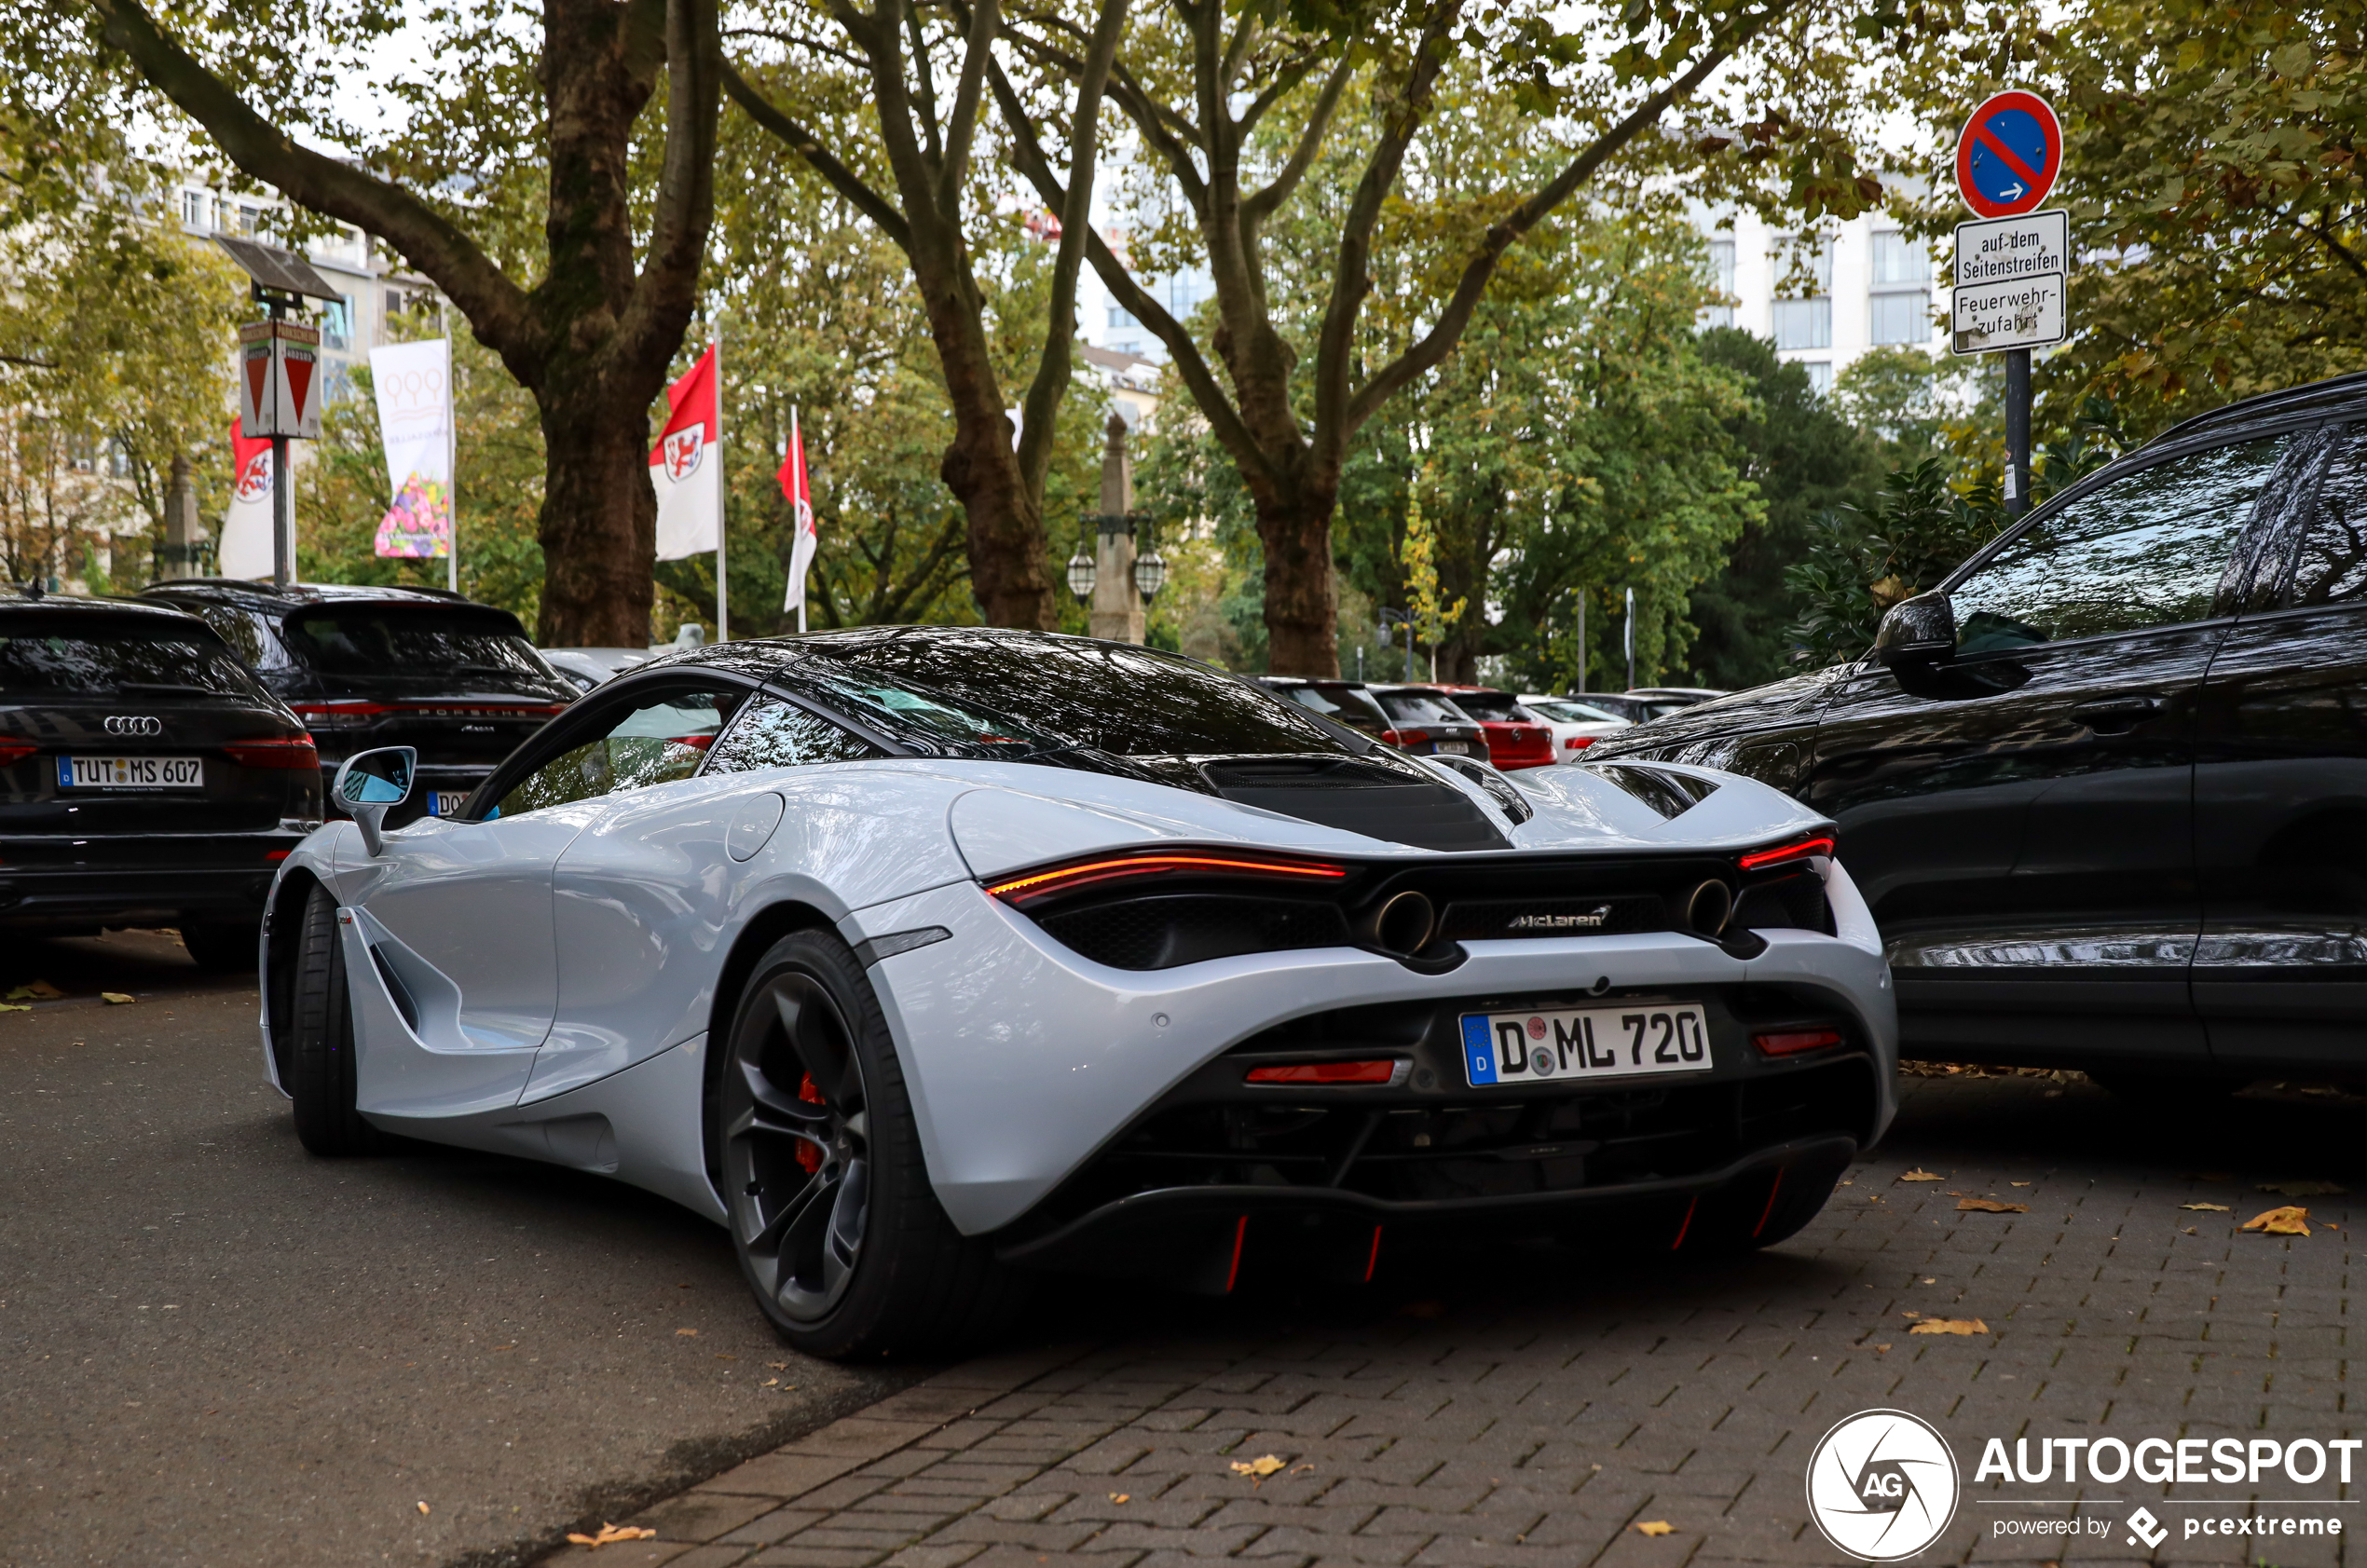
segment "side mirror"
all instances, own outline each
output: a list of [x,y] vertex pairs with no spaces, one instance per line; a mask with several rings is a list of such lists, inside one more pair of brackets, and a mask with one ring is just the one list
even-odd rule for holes
[[360,830],[366,852],[374,858],[383,854],[382,826],[389,811],[409,798],[417,768],[417,752],[415,747],[402,746],[375,749],[352,756],[341,765],[331,788],[335,802],[351,816]]
[[1933,665],[1952,657],[1958,644],[1952,607],[1945,592],[1934,591],[1905,599],[1893,606],[1880,622],[1873,650],[1874,659],[1895,670],[1903,665]]

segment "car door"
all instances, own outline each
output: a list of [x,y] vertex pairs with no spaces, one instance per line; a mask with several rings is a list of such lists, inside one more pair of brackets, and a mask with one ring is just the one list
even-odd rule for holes
[[2230,575],[2263,491],[2292,448],[2281,434],[2176,452],[2069,496],[1992,547],[1949,587],[1958,630],[1957,658],[1924,676],[1861,665],[1839,683],[1822,716],[1803,798],[1841,825],[1842,853],[1890,945],[1907,1048],[2202,1064],[2209,1051],[2186,988],[2201,917],[2192,843],[2195,711],[2209,662],[2229,628]]
[[2212,665],[2201,701],[2196,784],[2197,864],[2204,907],[2192,989],[2216,1062],[2259,1070],[2311,1065],[2354,1071],[2367,1057],[2360,1029],[2367,1024],[2367,418],[2323,431],[2295,489],[2289,527]]
[[554,1020],[560,970],[553,906],[554,875],[561,854],[612,794],[694,772],[720,723],[712,705],[687,715],[672,702],[682,693],[644,686],[571,715],[496,773],[476,820],[423,819],[387,835],[387,852],[358,896],[363,936],[394,1006],[404,1016],[408,1036],[370,1039],[359,1060],[356,1100],[362,1109],[385,1114],[447,1114],[516,1102]]
[[[773,791],[654,788],[607,802],[582,833],[566,847],[556,870],[554,918],[560,955],[557,1019],[527,1093],[529,1099],[541,1099],[627,1067],[704,1029],[702,1007],[735,893],[733,868],[754,857],[782,823],[787,802]],[[727,729],[708,746],[701,779],[882,756],[884,749],[812,710],[770,695],[742,702]],[[680,702],[704,702],[730,713],[732,699],[689,692]],[[627,729],[650,729],[654,714],[645,709]],[[684,721],[679,709],[669,722],[679,730]]]

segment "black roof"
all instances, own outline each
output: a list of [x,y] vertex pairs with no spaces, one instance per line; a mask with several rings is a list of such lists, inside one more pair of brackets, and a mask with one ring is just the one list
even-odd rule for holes
[[2214,428],[2311,414],[2367,402],[2367,373],[2353,373],[2249,398],[2189,417],[2157,435],[2150,444],[2203,433]]
[[165,606],[130,600],[51,594],[36,599],[29,597],[0,598],[0,613],[12,620],[26,613],[63,617],[102,615],[133,620],[144,620],[159,624],[170,623],[211,638],[215,635],[202,621],[182,610]]
[[294,583],[284,587],[270,583],[218,578],[177,579],[154,584],[141,592],[144,597],[170,598],[185,595],[263,610],[294,610],[321,603],[371,602],[468,605],[503,614],[509,613],[445,589],[336,584]]

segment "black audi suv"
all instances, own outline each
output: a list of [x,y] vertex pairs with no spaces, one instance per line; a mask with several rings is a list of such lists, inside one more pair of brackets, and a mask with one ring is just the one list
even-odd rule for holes
[[1907,1055],[2087,1069],[2107,1085],[2154,1095],[2222,1090],[2269,1075],[2367,1076],[2367,375],[2355,375],[2235,403],[2189,420],[2064,491],[2004,531],[1930,592],[1891,607],[1868,655],[1844,665],[1690,707],[1597,743],[1589,758],[1675,758],[1732,769],[1777,784],[1839,823],[1844,857],[1887,938]]
[[142,600],[189,611],[213,628],[309,729],[325,780],[349,755],[376,747],[410,744],[419,752],[418,782],[398,822],[452,813],[500,760],[580,693],[536,651],[514,615],[440,591],[298,584],[286,588],[225,579],[160,583],[143,592]]
[[131,925],[178,926],[190,954],[208,968],[253,967],[261,913],[277,865],[321,819],[321,787],[315,746],[297,716],[256,680],[204,621],[162,607],[69,598],[0,600],[0,931],[73,935]]

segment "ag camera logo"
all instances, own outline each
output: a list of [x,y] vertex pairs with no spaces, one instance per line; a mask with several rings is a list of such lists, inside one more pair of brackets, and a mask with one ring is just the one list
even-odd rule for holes
[[1900,1410],[1870,1410],[1844,1418],[1825,1435],[1809,1459],[1806,1486],[1811,1516],[1825,1537],[1840,1551],[1865,1561],[1888,1562],[1914,1556],[1938,1539],[1952,1520],[1960,1499],[1961,1477],[1951,1451],[1937,1430],[1920,1418]]

